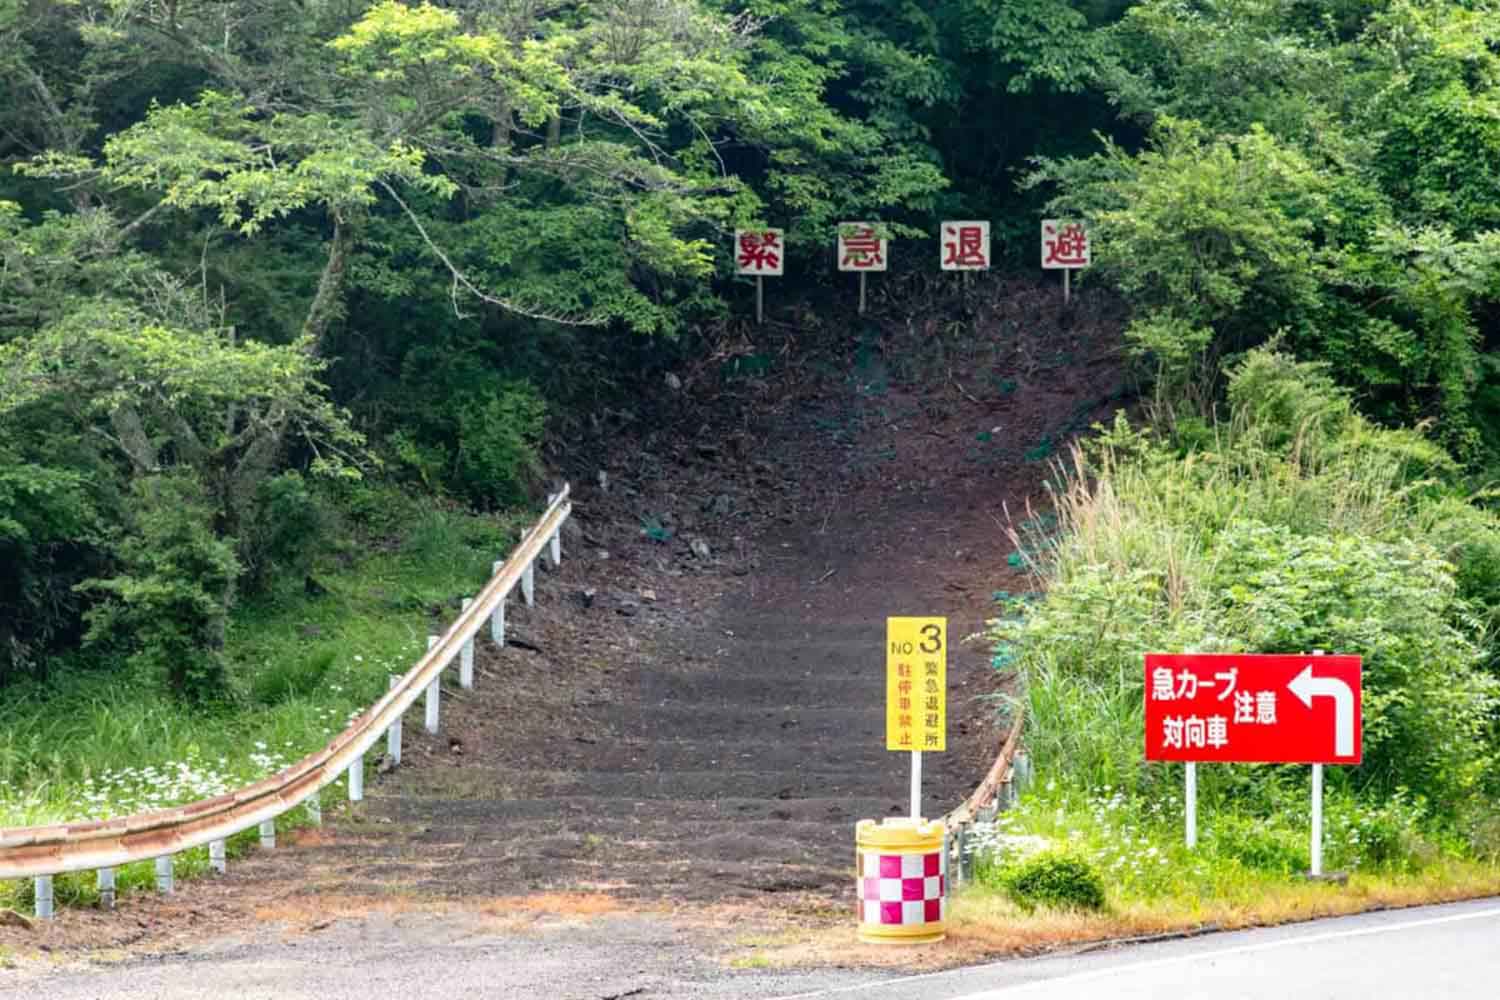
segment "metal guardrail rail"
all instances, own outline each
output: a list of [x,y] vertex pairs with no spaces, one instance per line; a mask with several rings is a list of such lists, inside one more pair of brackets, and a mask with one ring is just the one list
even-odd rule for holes
[[349,775],[348,793],[351,802],[363,799],[364,755],[384,736],[391,756],[399,763],[402,716],[421,698],[426,698],[426,729],[438,732],[441,673],[458,660],[461,687],[472,687],[473,640],[488,621],[494,641],[504,646],[506,601],[519,583],[527,606],[534,602],[534,563],[546,549],[554,566],[561,562],[560,529],[571,514],[570,489],[565,485],[507,560],[495,563],[492,577],[443,635],[429,638],[429,650],[404,676],[392,677],[390,690],[323,748],[274,775],[224,795],[171,808],[100,821],[0,829],[0,879],[36,878],[36,915],[44,919],[52,917],[52,876],[96,869],[103,904],[113,905],[115,868],[123,864],[156,860],[158,889],[173,890],[171,855],[208,844],[212,866],[221,872],[225,869],[224,841],[229,837],[259,826],[263,846],[274,846],[274,819],[306,803],[316,823],[322,817],[318,792],[345,772]]
[[1025,708],[1018,703],[1009,733],[987,775],[967,800],[944,817],[943,822],[950,831],[974,822],[981,812],[990,806],[1003,787],[1012,781],[1012,768],[1017,754],[1020,749],[1020,739],[1024,728]]

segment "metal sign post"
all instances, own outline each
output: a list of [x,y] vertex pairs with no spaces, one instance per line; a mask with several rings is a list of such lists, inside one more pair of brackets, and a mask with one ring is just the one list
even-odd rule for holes
[[1187,849],[1194,849],[1197,844],[1197,778],[1196,763],[1190,761],[1185,764],[1185,839]]

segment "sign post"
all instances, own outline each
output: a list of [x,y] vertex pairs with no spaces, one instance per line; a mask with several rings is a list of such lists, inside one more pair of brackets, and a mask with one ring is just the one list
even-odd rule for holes
[[911,753],[910,815],[915,822],[921,818],[921,756],[924,751],[941,752],[946,751],[946,617],[888,617],[887,622],[887,750]]
[[889,238],[880,234],[877,224],[865,222],[853,222],[839,224],[837,241],[838,269],[843,272],[859,272],[859,314],[863,315],[866,310],[866,285],[868,272],[886,272],[889,248]]
[[1070,276],[1072,270],[1085,268],[1091,265],[1091,247],[1088,235],[1083,224],[1052,219],[1042,221],[1041,227],[1042,241],[1042,268],[1047,269],[1061,269],[1063,273],[1064,305],[1070,304]]
[[764,287],[763,280],[765,276],[782,276],[784,272],[784,231],[780,229],[746,230],[736,229],[735,234],[736,274],[754,276],[756,280],[756,321],[758,325],[763,324],[764,308]]
[[1322,784],[1324,764],[1358,765],[1362,757],[1361,658],[1356,655],[1147,654],[1145,660],[1146,760],[1183,762],[1185,766],[1185,818],[1187,846],[1197,843],[1196,766],[1199,762],[1300,763],[1313,765],[1312,787],[1311,874],[1322,875]]

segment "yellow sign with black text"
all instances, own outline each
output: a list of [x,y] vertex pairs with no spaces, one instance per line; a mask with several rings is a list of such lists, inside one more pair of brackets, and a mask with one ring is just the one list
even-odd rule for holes
[[893,751],[940,752],[946,750],[946,681],[947,623],[945,617],[888,617],[887,622],[887,749]]

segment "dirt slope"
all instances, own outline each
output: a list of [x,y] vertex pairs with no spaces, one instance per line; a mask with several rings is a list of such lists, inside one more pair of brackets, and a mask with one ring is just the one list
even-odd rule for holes
[[[534,890],[603,890],[633,896],[715,901],[787,890],[840,896],[847,890],[855,820],[905,812],[907,761],[884,750],[882,630],[890,614],[947,614],[954,639],[980,631],[995,589],[1025,590],[1002,527],[1038,490],[1048,459],[1068,436],[1119,406],[1118,324],[1103,300],[1060,314],[1053,289],[995,283],[970,293],[968,319],[945,327],[895,318],[923,314],[915,303],[842,334],[814,335],[773,326],[723,348],[713,360],[644,392],[635,411],[597,414],[594,438],[569,453],[579,526],[566,536],[563,568],[539,576],[537,608],[511,607],[511,647],[480,643],[477,691],[445,691],[442,736],[429,739],[413,711],[404,766],[370,783],[368,804],[339,820],[318,878],[322,890],[494,896]],[[998,743],[987,647],[978,641],[955,645],[950,657],[950,753],[927,759],[926,812],[936,815],[958,803],[980,778]]]

